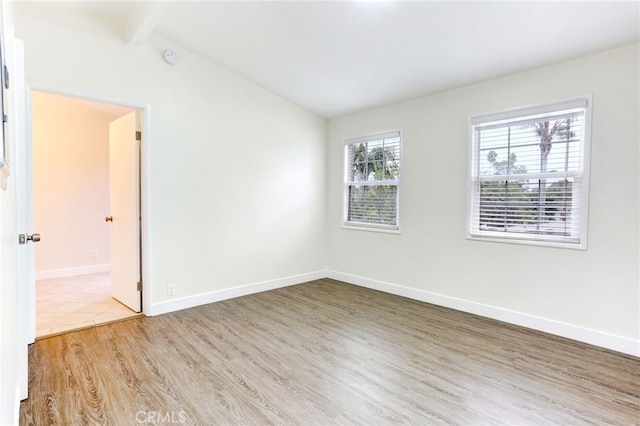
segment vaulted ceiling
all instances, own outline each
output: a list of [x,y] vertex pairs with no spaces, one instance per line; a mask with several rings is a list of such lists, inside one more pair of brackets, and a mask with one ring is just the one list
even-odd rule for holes
[[640,37],[640,3],[636,1],[579,1],[557,2],[535,1],[308,1],[272,2],[222,1],[58,2],[54,4],[112,17],[123,22],[123,43],[142,45],[150,34],[155,33],[245,78],[326,118],[332,118],[381,105],[412,98],[540,66],[638,41]]

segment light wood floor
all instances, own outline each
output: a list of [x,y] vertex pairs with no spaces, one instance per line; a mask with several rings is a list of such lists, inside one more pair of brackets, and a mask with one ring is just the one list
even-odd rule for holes
[[617,425],[640,423],[640,359],[487,319],[330,280],[321,280],[150,318],[142,317],[40,340],[30,347],[30,395],[21,405],[21,424],[47,425],[96,424],[126,425],[147,424],[251,425],[270,424],[316,425],[333,424],[424,424]]

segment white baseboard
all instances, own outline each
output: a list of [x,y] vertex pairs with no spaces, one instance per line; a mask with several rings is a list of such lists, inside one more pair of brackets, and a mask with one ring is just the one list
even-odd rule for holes
[[640,341],[599,331],[531,315],[457,298],[407,287],[330,270],[326,272],[326,277],[352,284],[441,306],[498,320],[579,341],[631,355],[640,357]]
[[35,271],[35,280],[43,280],[57,278],[67,277],[90,274],[97,273],[110,272],[110,264],[102,264],[100,265],[93,265],[80,267],[56,269],[55,270]]
[[150,308],[145,310],[146,316],[153,316],[189,308],[202,305],[238,297],[275,289],[303,283],[319,279],[325,278],[326,274],[324,270],[272,280],[249,284],[227,289],[219,290],[181,298],[173,299],[152,304]]
[[525,327],[579,341],[631,355],[640,357],[640,341],[549,319],[475,302],[435,293],[334,271],[333,270],[315,272],[266,281],[179,298],[169,300],[152,304],[144,313],[148,316],[153,316],[229,299],[307,282],[324,278],[330,278],[351,284],[413,299]]

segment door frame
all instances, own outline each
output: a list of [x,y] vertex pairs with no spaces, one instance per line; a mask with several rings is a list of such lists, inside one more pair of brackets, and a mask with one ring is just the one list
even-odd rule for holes
[[[35,82],[29,82],[27,86],[28,103],[29,107],[26,112],[28,125],[33,126],[32,114],[30,98],[32,91],[36,91],[85,100],[109,104],[113,104],[133,109],[140,113],[140,128],[142,135],[140,146],[140,160],[138,164],[140,217],[140,269],[142,284],[142,313],[148,316],[150,312],[152,296],[151,260],[150,251],[151,234],[150,229],[149,189],[150,173],[149,148],[151,139],[150,134],[150,118],[151,108],[149,104],[114,98],[42,84]],[[28,301],[35,313],[35,287],[32,298]],[[32,148],[31,131],[30,127],[27,143]],[[27,173],[33,174],[33,165]],[[33,194],[31,194],[31,204],[33,205]],[[35,335],[35,321],[33,327]]]

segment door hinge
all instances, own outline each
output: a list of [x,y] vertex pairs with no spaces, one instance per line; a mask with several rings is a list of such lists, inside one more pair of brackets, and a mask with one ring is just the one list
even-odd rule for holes
[[137,291],[142,291],[142,282],[140,281],[138,282],[137,283]]
[[136,139],[137,141],[141,141],[141,133],[140,131],[136,131]]

